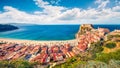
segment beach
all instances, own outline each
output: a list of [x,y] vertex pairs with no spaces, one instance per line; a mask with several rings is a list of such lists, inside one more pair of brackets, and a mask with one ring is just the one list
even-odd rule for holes
[[69,43],[67,44],[71,44],[71,46],[73,46],[77,45],[78,41],[77,39],[69,40],[64,40],[56,41],[58,40],[52,41],[40,41],[32,40],[28,40],[16,39],[4,38],[0,38],[0,42],[7,43],[13,43],[27,45],[47,45],[49,48],[49,46],[58,45],[63,45]]

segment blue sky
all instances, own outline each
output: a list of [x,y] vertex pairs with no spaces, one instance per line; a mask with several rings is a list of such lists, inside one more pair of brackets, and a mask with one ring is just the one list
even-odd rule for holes
[[5,6],[9,6],[13,7],[22,11],[29,12],[33,12],[37,10],[40,10],[40,8],[35,4],[33,0],[0,0],[0,10],[3,11],[3,7]]
[[[42,8],[40,8],[35,4],[34,0],[0,0],[0,10],[3,11],[3,7],[6,6],[11,6],[18,9],[22,11],[29,12],[31,13],[35,11],[42,10]],[[69,8],[75,8],[76,7],[85,9],[89,7],[87,6],[91,6],[93,7],[95,6],[91,4],[96,0],[86,0],[88,1],[84,0],[44,0],[42,1],[46,1],[50,3],[51,5],[56,6],[63,6]]]
[[87,23],[94,24],[119,24],[120,22],[120,0],[0,0],[0,23],[27,23],[34,24],[32,23],[39,24],[83,24]]

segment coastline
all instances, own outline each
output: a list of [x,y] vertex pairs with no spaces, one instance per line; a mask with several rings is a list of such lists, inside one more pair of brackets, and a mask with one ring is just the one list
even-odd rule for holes
[[42,41],[34,40],[26,40],[22,39],[24,40],[20,39],[16,39],[6,38],[0,38],[0,42],[14,43],[28,45],[47,45],[48,47],[51,46],[56,45],[60,45],[67,44],[68,43],[72,45],[70,46],[75,46],[76,43],[77,45],[78,40],[77,39],[67,40],[54,40],[48,41],[44,41],[40,40]]

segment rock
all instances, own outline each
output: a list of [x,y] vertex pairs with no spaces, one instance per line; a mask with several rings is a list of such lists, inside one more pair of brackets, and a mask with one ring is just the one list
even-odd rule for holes
[[81,37],[79,36],[87,32],[88,31],[92,31],[90,30],[94,29],[92,25],[90,24],[82,24],[79,29],[77,35],[76,33],[76,38],[77,38]]

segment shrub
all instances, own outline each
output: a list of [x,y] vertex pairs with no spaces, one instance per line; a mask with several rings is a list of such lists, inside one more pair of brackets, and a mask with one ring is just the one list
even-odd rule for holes
[[0,61],[0,68],[34,68],[32,67],[36,64],[32,63],[31,63],[27,61],[23,60],[15,60],[11,61],[3,60],[5,61]]
[[76,61],[76,59],[77,58],[73,57],[69,59],[67,59],[67,63],[71,63]]
[[74,68],[119,68],[120,66],[120,61],[118,60],[110,60],[108,64],[103,62],[97,61],[89,61],[85,64],[80,64],[76,67]]
[[103,51],[102,45],[100,41],[92,44],[91,43],[90,51],[93,53],[98,53]]
[[120,50],[117,50],[119,51],[108,53],[99,53],[96,58],[95,60],[96,60],[108,63],[108,61],[112,59],[119,60],[120,60]]
[[112,49],[110,48],[115,48],[116,47],[116,43],[114,42],[110,42],[105,45],[106,47]]

